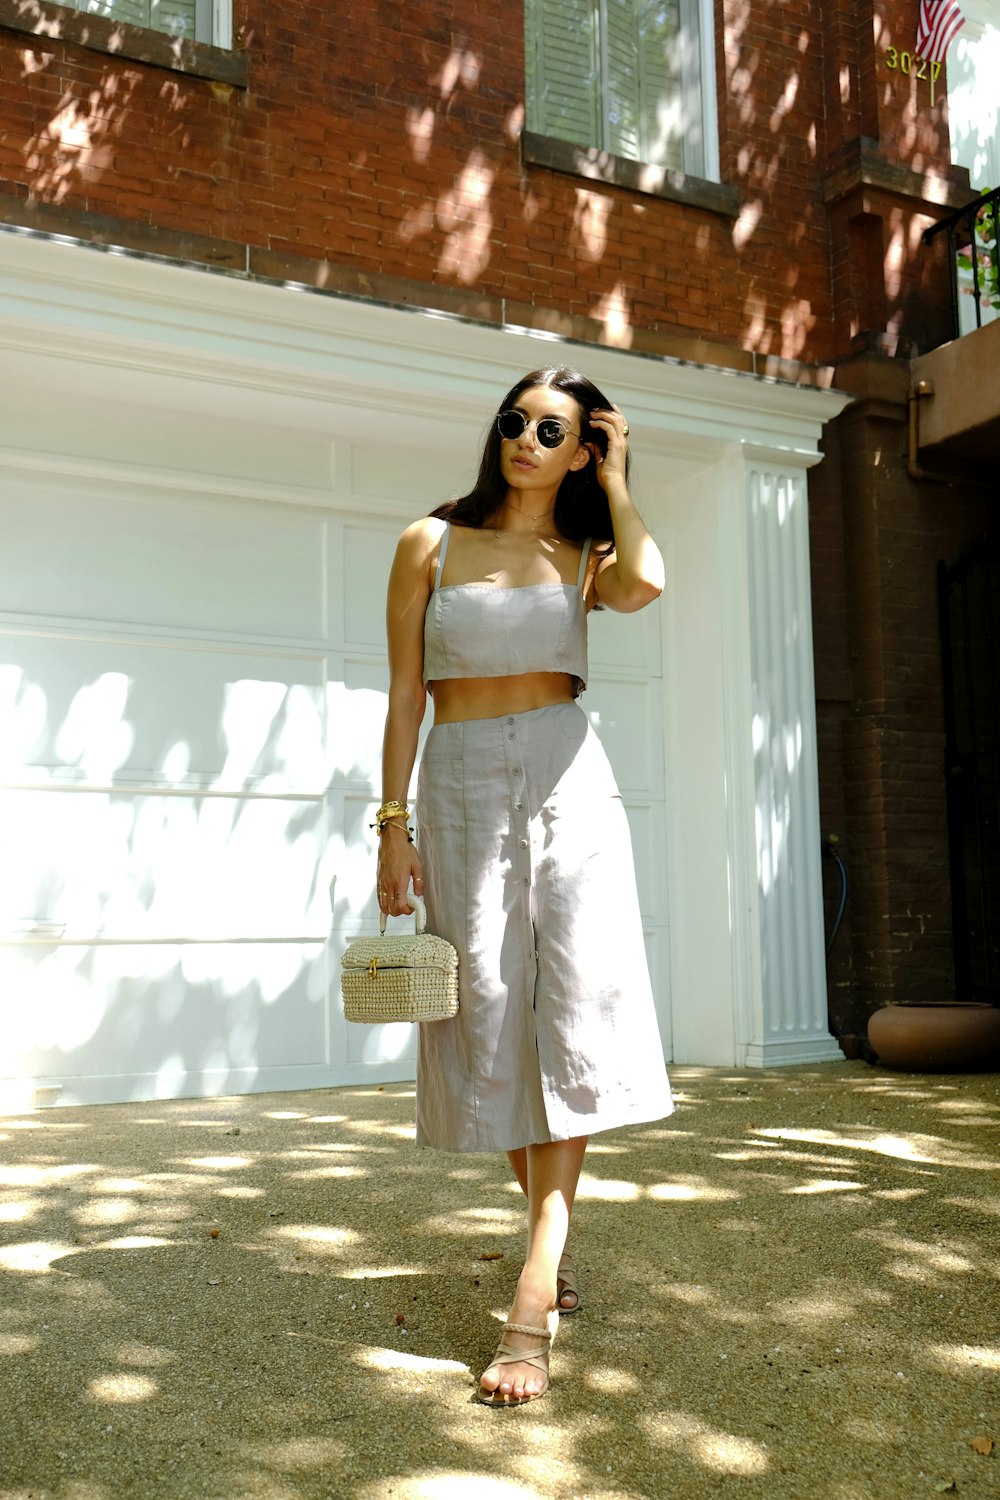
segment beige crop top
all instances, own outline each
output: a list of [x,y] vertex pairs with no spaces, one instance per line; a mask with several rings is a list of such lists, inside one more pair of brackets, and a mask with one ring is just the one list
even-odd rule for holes
[[424,683],[447,679],[502,677],[535,672],[561,672],[573,676],[577,696],[586,686],[588,670],[587,643],[587,613],[583,593],[591,538],[584,545],[576,584],[548,583],[508,587],[479,583],[440,586],[451,529],[447,522],[441,542],[433,591],[426,607],[424,630]]

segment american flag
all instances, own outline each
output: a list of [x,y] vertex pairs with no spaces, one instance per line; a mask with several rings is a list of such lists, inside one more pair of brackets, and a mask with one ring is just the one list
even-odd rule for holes
[[932,61],[944,62],[949,44],[965,22],[957,0],[920,0],[919,17],[915,47],[916,55]]

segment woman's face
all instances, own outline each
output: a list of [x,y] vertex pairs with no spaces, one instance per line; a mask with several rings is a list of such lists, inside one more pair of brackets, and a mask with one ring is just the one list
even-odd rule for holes
[[[591,457],[590,451],[580,440],[582,413],[574,397],[547,386],[537,386],[523,391],[511,408],[521,413],[528,421],[519,438],[501,438],[500,464],[503,477],[511,489],[521,492],[556,490],[567,473],[584,467]],[[563,440],[556,448],[547,448],[538,441],[537,423],[547,417],[557,419],[567,431]]]

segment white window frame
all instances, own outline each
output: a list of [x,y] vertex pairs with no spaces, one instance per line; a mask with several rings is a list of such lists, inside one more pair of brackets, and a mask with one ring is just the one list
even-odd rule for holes
[[[683,172],[688,175],[716,182],[720,181],[715,45],[715,17],[713,0],[679,0],[680,13],[682,69],[680,87],[682,126]],[[610,152],[608,47],[603,46],[601,52],[600,102],[600,140],[575,142],[579,146]],[[607,0],[594,0],[599,12],[601,37],[607,36]],[[542,136],[546,133],[540,122],[530,119],[526,122],[528,131]],[[537,67],[530,42],[526,37],[526,67]]]

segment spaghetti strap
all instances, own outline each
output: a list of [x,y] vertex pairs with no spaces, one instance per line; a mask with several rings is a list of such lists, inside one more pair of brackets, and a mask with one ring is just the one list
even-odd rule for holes
[[434,592],[439,589],[451,531],[451,522],[445,522],[445,529],[439,545],[439,555],[434,582]]
[[592,537],[586,537],[581,556],[580,566],[577,581],[577,588],[582,590],[585,582],[587,566],[592,542]]

